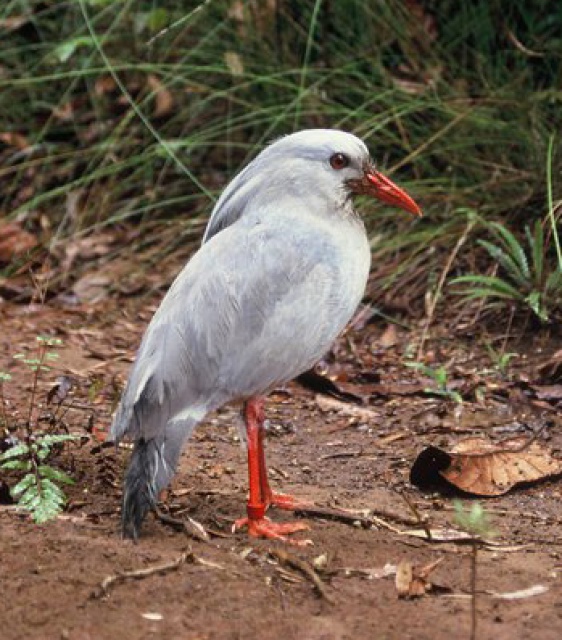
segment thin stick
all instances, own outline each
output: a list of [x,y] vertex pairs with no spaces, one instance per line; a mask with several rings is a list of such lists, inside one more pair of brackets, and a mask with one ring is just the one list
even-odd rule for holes
[[284,550],[278,549],[271,549],[268,553],[273,556],[281,562],[298,570],[307,578],[311,581],[319,594],[323,598],[330,604],[335,604],[335,601],[326,590],[326,586],[311,565],[295,556],[291,555]]
[[110,588],[129,579],[143,579],[156,574],[162,574],[177,569],[183,564],[187,562],[195,562],[195,557],[190,548],[189,550],[185,551],[177,558],[169,562],[137,570],[121,572],[107,576],[102,581],[97,589],[93,591],[90,597],[96,599],[107,596]]
[[417,355],[418,361],[422,356],[425,343],[430,326],[432,322],[437,304],[441,297],[441,292],[448,274],[457,255],[467,238],[475,223],[475,220],[469,220],[462,235],[458,240],[449,257],[442,272],[435,292],[432,298],[426,321],[423,330]]

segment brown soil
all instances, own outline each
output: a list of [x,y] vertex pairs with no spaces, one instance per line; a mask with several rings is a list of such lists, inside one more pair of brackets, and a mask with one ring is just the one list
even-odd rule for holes
[[[129,451],[100,445],[90,428],[105,429],[139,338],[155,306],[139,301],[68,309],[54,303],[46,306],[0,305],[0,369],[14,376],[5,386],[9,421],[22,420],[31,395],[32,375],[11,356],[32,347],[38,334],[58,335],[65,341],[57,367],[73,379],[75,386],[63,421],[70,431],[84,436],[80,445],[70,446],[51,462],[74,476],[66,511],[55,521],[38,527],[12,505],[0,506],[1,589],[0,636],[5,639],[52,639],[91,640],[125,638],[232,639],[236,638],[275,639],[468,638],[470,633],[470,545],[426,540],[402,532],[421,528],[414,511],[432,528],[455,528],[452,497],[425,494],[409,483],[409,470],[419,451],[431,444],[446,449],[468,435],[484,433],[495,439],[540,429],[540,440],[559,458],[562,442],[555,401],[532,402],[529,386],[537,377],[535,366],[541,344],[538,339],[532,346],[533,357],[516,359],[510,383],[483,368],[491,366],[484,349],[465,342],[433,338],[424,355],[428,363],[453,362],[451,375],[466,400],[462,408],[451,400],[422,393],[399,394],[398,384],[420,382],[420,373],[403,367],[403,358],[417,333],[398,332],[396,345],[382,335],[384,326],[372,324],[341,340],[325,370],[342,386],[364,397],[370,414],[355,415],[343,401],[328,409],[325,398],[294,383],[274,394],[266,406],[271,427],[268,448],[272,485],[324,506],[368,510],[380,519],[374,527],[307,516],[313,545],[304,548],[251,539],[243,532],[230,533],[232,522],[244,513],[246,484],[245,455],[238,440],[238,407],[228,407],[207,419],[191,440],[165,504],[175,518],[191,516],[210,532],[210,542],[198,541],[150,516],[138,545],[119,538],[120,486]],[[481,545],[478,556],[478,638],[561,638],[562,630],[560,531],[562,512],[559,481],[549,479],[485,501],[497,534],[491,545]],[[398,598],[394,577],[373,577],[368,574],[407,559],[420,568],[442,557],[428,579],[439,587],[420,598]],[[186,551],[185,561],[167,571],[111,584],[104,593],[100,586],[106,577],[174,562]],[[321,596],[310,579],[289,562],[295,558],[317,565],[327,598]],[[58,374],[49,371],[41,378],[37,403],[42,417],[53,411],[44,400]],[[514,600],[497,597],[540,584],[544,592]],[[295,515],[272,510],[271,517],[280,522]],[[485,386],[484,397],[474,396],[475,378]],[[287,552],[289,563],[269,551],[277,549]],[[4,474],[4,481],[11,485],[15,477]]]

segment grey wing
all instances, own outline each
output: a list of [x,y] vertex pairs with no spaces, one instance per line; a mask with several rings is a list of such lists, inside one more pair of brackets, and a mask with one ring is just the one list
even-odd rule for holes
[[205,243],[176,279],[148,328],[140,348],[113,427],[113,436],[153,437],[161,433],[168,422],[177,420],[198,421],[207,412],[230,400],[264,393],[276,385],[291,379],[314,364],[323,354],[348,320],[358,301],[341,306],[341,288],[336,267],[329,259],[335,253],[328,237],[310,236],[310,230],[289,225],[284,230],[259,224],[250,227],[238,222]]
[[260,192],[259,184],[263,183],[268,168],[254,162],[246,166],[227,186],[213,209],[202,239],[202,244],[206,243],[214,236],[240,219],[244,213],[250,209],[250,201],[255,194]]

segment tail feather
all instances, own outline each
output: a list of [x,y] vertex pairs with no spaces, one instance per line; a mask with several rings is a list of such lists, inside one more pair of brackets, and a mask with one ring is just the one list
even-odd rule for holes
[[160,492],[167,486],[175,473],[184,440],[189,436],[195,424],[183,421],[179,424],[168,425],[165,435],[150,439],[141,438],[136,442],[125,478],[122,509],[122,533],[124,537],[138,539],[142,523],[148,511],[156,506]]

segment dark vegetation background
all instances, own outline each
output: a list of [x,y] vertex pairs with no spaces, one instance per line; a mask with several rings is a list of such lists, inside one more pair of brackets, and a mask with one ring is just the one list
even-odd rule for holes
[[[22,286],[4,286],[4,296],[33,296],[23,279],[44,296],[63,292],[88,298],[73,287],[85,274],[114,267],[106,293],[138,293],[157,264],[161,278],[151,280],[151,287],[166,286],[170,278],[164,264],[179,265],[195,248],[214,200],[233,174],[274,137],[305,127],[335,127],[352,131],[367,141],[378,164],[421,203],[426,215],[420,222],[365,202],[364,211],[372,236],[374,260],[371,299],[389,309],[417,315],[430,312],[450,293],[464,290],[448,284],[453,277],[469,273],[503,278],[520,292],[493,298],[485,287],[473,297],[512,308],[548,307],[541,320],[557,318],[562,280],[553,229],[560,212],[562,92],[562,3],[545,0],[373,0],[315,1],[275,0],[190,2],[113,0],[80,0],[75,2],[11,0],[0,6],[0,216],[11,223],[0,242],[0,275]],[[540,274],[530,265],[528,276],[509,272],[509,260],[477,243],[477,238],[496,239],[496,245],[517,262],[517,246],[501,243],[486,224],[494,220],[510,231],[531,264],[531,253],[542,255]],[[541,240],[524,236],[538,220],[544,235]],[[449,297],[461,310],[472,303],[468,296]],[[26,250],[14,246],[16,235]]]

